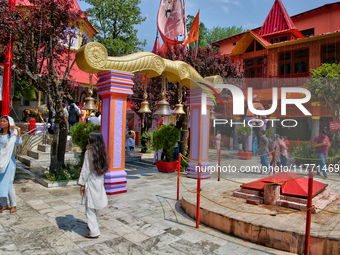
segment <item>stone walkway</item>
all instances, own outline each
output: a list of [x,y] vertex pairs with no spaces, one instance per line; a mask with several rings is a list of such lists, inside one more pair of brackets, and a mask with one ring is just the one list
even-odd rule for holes
[[[128,192],[121,194],[109,196],[109,206],[100,211],[100,224],[101,236],[97,239],[86,239],[87,227],[84,206],[80,205],[79,186],[72,186],[53,188],[46,188],[31,180],[25,180],[25,174],[18,172],[16,177],[20,179],[15,185],[18,203],[18,210],[16,214],[10,214],[8,210],[0,214],[0,254],[28,254],[146,254],[284,254],[290,254],[251,243],[222,233],[202,225],[197,230],[193,220],[183,213],[180,202],[176,201],[176,175],[159,173],[156,168],[141,168],[140,170],[127,172]],[[182,178],[187,187],[194,188],[196,184],[196,179]],[[215,182],[217,178],[203,181],[204,184]],[[185,188],[180,188],[182,194]]]

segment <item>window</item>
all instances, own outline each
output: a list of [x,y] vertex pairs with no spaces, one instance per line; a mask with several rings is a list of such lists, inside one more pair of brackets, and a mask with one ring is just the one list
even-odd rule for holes
[[257,40],[256,42],[256,51],[259,51],[264,49],[264,48]]
[[233,42],[233,46],[237,45],[236,44],[236,42]]
[[253,66],[254,64],[254,60],[252,59],[253,60],[248,60],[245,62],[245,66],[248,67],[249,66]]
[[282,36],[284,37],[280,37],[280,42],[287,41],[288,39],[288,37],[286,36]]
[[340,55],[340,43],[336,44],[332,44],[324,45],[321,47],[321,63],[327,63],[331,64],[335,63],[339,63]]
[[305,37],[315,36],[314,35],[315,33],[314,28],[309,28],[311,29],[308,29],[300,31]]
[[266,57],[261,57],[249,59],[245,59],[244,62],[244,72],[245,70],[244,76],[247,78],[255,78],[266,77],[267,75],[267,57],[265,56]]
[[301,49],[303,50],[298,50],[289,52],[279,53],[279,75],[286,75],[300,73],[304,73],[309,71],[309,53],[308,49]]

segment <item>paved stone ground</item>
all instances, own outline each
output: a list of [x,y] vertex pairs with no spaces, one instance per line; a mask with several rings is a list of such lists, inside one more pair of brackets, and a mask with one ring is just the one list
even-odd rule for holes
[[[18,171],[16,179],[20,179],[15,185],[18,203],[18,210],[16,214],[10,214],[8,210],[0,214],[0,254],[70,254],[194,254],[289,254],[235,238],[201,225],[199,229],[195,229],[195,222],[183,213],[180,202],[176,201],[176,175],[159,173],[156,168],[146,168],[142,166],[138,171],[127,171],[128,189],[127,193],[109,196],[109,203],[108,207],[100,211],[100,222],[101,236],[97,239],[86,239],[87,227],[84,207],[80,205],[79,186],[72,186],[53,188],[46,188],[31,180],[24,180],[30,176]],[[182,178],[187,187],[194,188],[196,184],[196,179]],[[215,182],[216,178],[204,180],[203,184]],[[180,188],[182,194],[185,188]]]

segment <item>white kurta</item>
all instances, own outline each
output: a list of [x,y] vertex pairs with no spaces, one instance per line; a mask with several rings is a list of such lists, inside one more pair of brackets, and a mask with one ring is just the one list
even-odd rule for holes
[[90,152],[86,151],[83,165],[81,173],[78,182],[78,184],[85,186],[85,192],[81,204],[86,204],[87,208],[97,209],[101,209],[107,207],[108,201],[104,186],[104,175],[99,176],[94,172],[92,163],[90,161],[89,153]]

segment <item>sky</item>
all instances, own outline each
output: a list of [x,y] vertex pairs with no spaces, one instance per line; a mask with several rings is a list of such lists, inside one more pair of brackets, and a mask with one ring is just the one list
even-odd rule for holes
[[[191,15],[195,16],[200,8],[200,22],[203,22],[208,29],[218,26],[224,27],[235,26],[241,26],[245,29],[251,29],[262,26],[275,0],[190,0],[186,0],[186,15]],[[141,4],[139,6],[142,12],[142,16],[147,18],[142,24],[135,27],[138,29],[138,38],[140,41],[147,40],[147,44],[144,48],[144,51],[152,51],[157,31],[157,14],[160,2],[160,0],[141,0]],[[333,0],[281,0],[290,16],[330,3],[337,2]],[[83,11],[90,7],[90,6],[83,1],[77,0]]]

